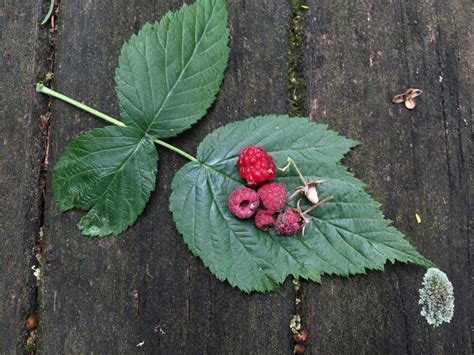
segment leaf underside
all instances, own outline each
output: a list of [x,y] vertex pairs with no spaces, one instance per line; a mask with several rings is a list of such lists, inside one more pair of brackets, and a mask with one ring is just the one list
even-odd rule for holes
[[143,136],[142,132],[135,128],[123,127],[105,127],[90,132],[76,139],[69,144],[55,167],[53,183],[54,195],[61,211],[65,211],[75,207],[89,211],[77,225],[83,234],[94,236],[104,236],[110,234],[119,234],[132,224],[142,212],[155,185],[158,157],[155,145],[151,139]]
[[[192,162],[185,165],[176,175],[173,181],[170,207],[178,229],[192,253],[200,258],[215,276],[246,292],[276,290],[289,274],[318,282],[323,274],[346,276],[357,274],[365,274],[367,269],[382,270],[387,261],[409,262],[426,266],[433,265],[416,251],[403,236],[384,218],[379,205],[364,190],[364,185],[339,164],[340,160],[357,142],[345,138],[330,130],[324,125],[311,123],[305,118],[293,118],[272,115],[253,118],[230,124],[218,129],[206,137],[197,150],[199,163]],[[288,156],[294,159],[307,179],[321,178],[328,180],[320,187],[320,198],[333,194],[333,199],[312,212],[313,219],[306,229],[305,235],[294,238],[288,238],[257,230],[252,221],[242,221],[235,218],[227,209],[227,199],[233,190],[243,185],[235,166],[238,154],[243,147],[250,145],[260,146],[271,154],[277,166],[285,166]],[[295,173],[291,171],[287,173],[279,173],[277,180],[286,186],[288,191],[292,191],[301,184]]]
[[229,32],[227,26],[227,12],[225,0],[199,0],[191,6],[185,5],[175,13],[168,13],[156,24],[147,24],[123,46],[115,76],[116,82],[116,91],[119,99],[121,115],[126,125],[133,126],[157,138],[172,137],[185,130],[202,118],[216,97],[227,65],[229,50],[228,46]]

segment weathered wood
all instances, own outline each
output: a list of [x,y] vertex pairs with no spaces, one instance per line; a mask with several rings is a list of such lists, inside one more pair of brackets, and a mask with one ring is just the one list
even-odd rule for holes
[[[292,291],[288,284],[280,293],[265,295],[246,295],[218,281],[187,250],[175,229],[168,207],[171,179],[185,160],[159,148],[160,157],[157,187],[145,212],[136,224],[123,236],[99,240],[82,237],[75,226],[81,215],[78,211],[60,215],[49,193],[46,211],[45,267],[41,298],[40,349],[41,353],[117,353],[146,352],[155,353],[287,353],[292,346],[288,332],[288,322],[292,314]],[[286,111],[286,27],[289,10],[286,1],[229,1],[231,36],[231,57],[224,84],[218,100],[209,114],[189,132],[172,141],[189,152],[195,152],[198,142],[213,129],[225,123],[252,115]],[[114,92],[113,75],[121,45],[147,21],[154,21],[168,10],[177,8],[181,1],[148,1],[139,2],[102,0],[93,2],[61,1],[59,36],[57,50],[56,89],[117,117],[118,107]],[[103,126],[102,122],[60,102],[54,102],[51,130],[51,165],[56,162],[67,142],[93,127]]]
[[0,245],[0,353],[22,353],[26,338],[25,319],[36,309],[35,282],[31,266],[35,265],[34,254],[35,241],[39,231],[41,211],[38,176],[39,177],[42,149],[42,135],[39,128],[40,115],[46,108],[47,98],[38,98],[34,92],[34,80],[38,72],[44,72],[42,56],[48,46],[45,38],[38,31],[37,19],[40,12],[40,7],[37,1],[26,1],[20,2],[7,0],[0,3],[0,51],[2,55],[0,82],[0,133],[2,145],[0,149],[0,194],[2,201],[0,205],[0,229],[2,233]]
[[[403,265],[387,266],[387,273],[374,272],[348,280],[325,276],[322,286],[303,283],[303,321],[310,330],[309,352],[325,354],[364,353],[472,353],[472,274],[469,224],[472,218],[470,200],[472,172],[471,117],[473,52],[469,1],[459,0],[447,3],[423,0],[416,2],[343,2],[308,0],[306,31],[306,79],[308,110],[314,120],[329,123],[331,127],[363,142],[345,161],[367,185],[369,190],[383,205],[386,214],[414,245],[446,271],[455,287],[456,307],[452,323],[433,330],[419,314],[418,293],[424,269]],[[46,30],[36,27],[42,2],[5,2],[0,7],[2,67],[0,103],[2,148],[0,152],[0,191],[3,199],[0,221],[3,237],[0,246],[0,353],[21,353],[26,335],[24,320],[40,305],[39,349],[41,353],[230,353],[289,353],[293,347],[287,324],[292,314],[293,292],[288,283],[277,294],[245,295],[218,281],[188,252],[176,230],[167,206],[171,179],[185,160],[160,148],[158,186],[144,214],[128,232],[118,238],[90,239],[81,236],[75,226],[81,212],[59,214],[48,190],[46,211],[45,265],[39,299],[31,269],[42,212],[38,177],[44,144],[38,120],[46,108],[46,98],[33,94],[35,75],[45,72],[45,60],[49,53]],[[229,1],[232,55],[222,91],[210,114],[188,132],[172,141],[191,153],[206,134],[222,124],[251,115],[286,111],[286,29],[290,12],[286,0],[262,1]],[[147,21],[154,21],[169,9],[176,9],[182,0],[142,2],[116,1],[74,2],[62,0],[55,88],[117,117],[113,75],[121,45]],[[90,129],[103,126],[103,122],[58,101],[54,101],[50,161],[53,166],[69,140]],[[424,90],[413,112],[390,103],[391,96],[413,86]],[[416,223],[415,212],[421,216],[421,223]]]
[[[328,123],[333,128],[364,143],[346,160],[356,175],[368,184],[368,190],[383,204],[385,213],[416,247],[446,272],[453,283],[455,292],[455,314],[451,324],[432,329],[419,314],[418,293],[424,271],[420,268],[400,265],[388,266],[386,273],[374,272],[347,280],[331,277],[324,278],[322,286],[311,284],[305,288],[304,320],[309,321],[311,352],[325,354],[381,353],[408,354],[472,353],[472,274],[469,226],[471,218],[469,181],[472,177],[471,106],[473,52],[470,1],[386,1],[342,2],[322,0],[308,0],[309,10],[307,17],[306,82],[308,89],[308,110],[314,120]],[[409,86],[424,90],[413,112],[391,102],[391,96],[405,91]],[[417,223],[415,213],[421,215],[421,223]]]

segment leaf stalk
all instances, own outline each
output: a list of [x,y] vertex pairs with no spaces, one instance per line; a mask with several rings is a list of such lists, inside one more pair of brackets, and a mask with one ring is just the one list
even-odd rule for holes
[[55,1],[54,0],[50,0],[50,5],[48,11],[43,20],[40,24],[41,26],[45,25],[50,18],[53,12],[54,8]]
[[[121,121],[107,115],[94,109],[71,98],[47,87],[42,83],[37,83],[36,87],[36,91],[59,99],[66,102],[87,112],[108,122],[120,127],[126,127],[126,125]],[[193,156],[174,146],[159,139],[155,139],[154,142],[176,153],[181,155],[189,160],[195,162],[199,161]]]

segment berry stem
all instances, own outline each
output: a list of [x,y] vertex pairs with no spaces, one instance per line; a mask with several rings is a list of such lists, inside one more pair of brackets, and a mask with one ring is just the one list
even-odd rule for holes
[[287,160],[289,165],[292,165],[296,171],[299,177],[303,184],[303,185],[307,185],[307,181],[306,180],[297,166],[294,160],[290,157],[288,157]]
[[[36,91],[44,94],[49,95],[64,101],[108,122],[120,127],[127,127],[124,123],[116,119],[98,111],[71,98],[53,90],[47,87],[42,83],[38,83],[36,86]],[[153,142],[175,152],[176,153],[181,155],[191,161],[198,162],[198,161],[195,157],[172,145],[161,140],[157,139]]]
[[334,197],[332,195],[325,197],[325,198],[312,206],[300,214],[304,216],[305,215],[312,211],[318,207],[332,199]]

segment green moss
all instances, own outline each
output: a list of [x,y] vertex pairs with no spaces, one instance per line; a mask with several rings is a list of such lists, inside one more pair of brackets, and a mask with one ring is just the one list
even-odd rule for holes
[[305,4],[305,0],[289,0],[291,8],[291,18],[288,27],[288,67],[287,76],[289,92],[288,93],[288,114],[291,116],[304,116],[306,109],[304,73],[304,47],[305,41],[304,20],[304,16],[308,8]]
[[36,353],[36,346],[33,344],[28,344],[24,346],[24,351],[31,354],[32,353]]
[[35,81],[36,79],[36,83],[43,82],[45,79],[45,74],[43,73],[38,73],[36,76]]

